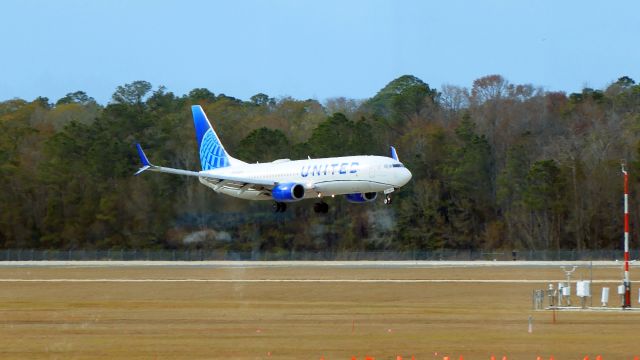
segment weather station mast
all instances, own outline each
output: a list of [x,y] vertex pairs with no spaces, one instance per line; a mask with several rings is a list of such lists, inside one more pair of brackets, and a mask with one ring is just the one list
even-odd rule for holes
[[631,287],[629,275],[629,218],[628,195],[628,173],[625,168],[625,163],[623,160],[621,165],[622,169],[622,172],[624,176],[624,276],[623,280],[624,292],[624,298],[622,306],[623,309],[631,307]]

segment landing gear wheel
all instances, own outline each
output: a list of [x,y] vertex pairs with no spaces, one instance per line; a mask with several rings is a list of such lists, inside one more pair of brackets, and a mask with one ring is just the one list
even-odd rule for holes
[[386,195],[384,200],[384,204],[389,205],[392,203],[392,199],[390,195]]
[[327,213],[329,208],[328,204],[324,202],[319,202],[314,204],[314,211],[317,213]]
[[287,207],[286,203],[280,202],[275,202],[272,207],[274,212],[276,213],[281,212],[285,212]]

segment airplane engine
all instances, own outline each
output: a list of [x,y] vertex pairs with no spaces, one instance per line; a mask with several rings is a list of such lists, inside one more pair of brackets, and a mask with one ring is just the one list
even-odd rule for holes
[[354,203],[361,203],[370,202],[374,201],[377,197],[377,193],[375,192],[369,192],[365,193],[361,193],[347,194],[346,197],[349,202]]
[[304,186],[300,184],[292,183],[283,183],[275,186],[272,190],[272,195],[273,199],[279,202],[291,202],[300,200],[304,197],[305,191]]

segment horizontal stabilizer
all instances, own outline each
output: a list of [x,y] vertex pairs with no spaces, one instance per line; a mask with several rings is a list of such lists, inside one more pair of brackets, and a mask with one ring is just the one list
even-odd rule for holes
[[151,167],[149,166],[145,166],[141,167],[135,174],[134,172],[134,176],[136,176],[149,169]]
[[219,174],[215,174],[207,171],[198,172],[194,171],[157,166],[150,163],[143,150],[137,142],[136,147],[143,166],[133,175],[138,175],[146,170],[157,172],[196,177],[207,179],[215,180],[219,181],[221,186],[224,185],[223,182],[231,182],[237,184],[242,184],[243,187],[260,186],[271,188],[275,185],[275,182],[269,180],[255,179],[237,176]]

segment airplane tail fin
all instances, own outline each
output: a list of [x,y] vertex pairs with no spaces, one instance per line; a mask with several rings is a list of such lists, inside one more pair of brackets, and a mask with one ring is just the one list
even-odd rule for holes
[[394,160],[399,161],[399,159],[397,153],[397,152],[394,146],[390,146],[391,159],[392,157]]
[[223,146],[200,105],[192,105],[192,111],[201,165],[203,171],[230,166],[236,160],[229,156]]
[[139,157],[142,164],[142,166],[134,175],[136,176],[149,169],[153,167],[153,166],[149,161],[146,155],[141,147],[139,143],[136,143],[136,146]]

